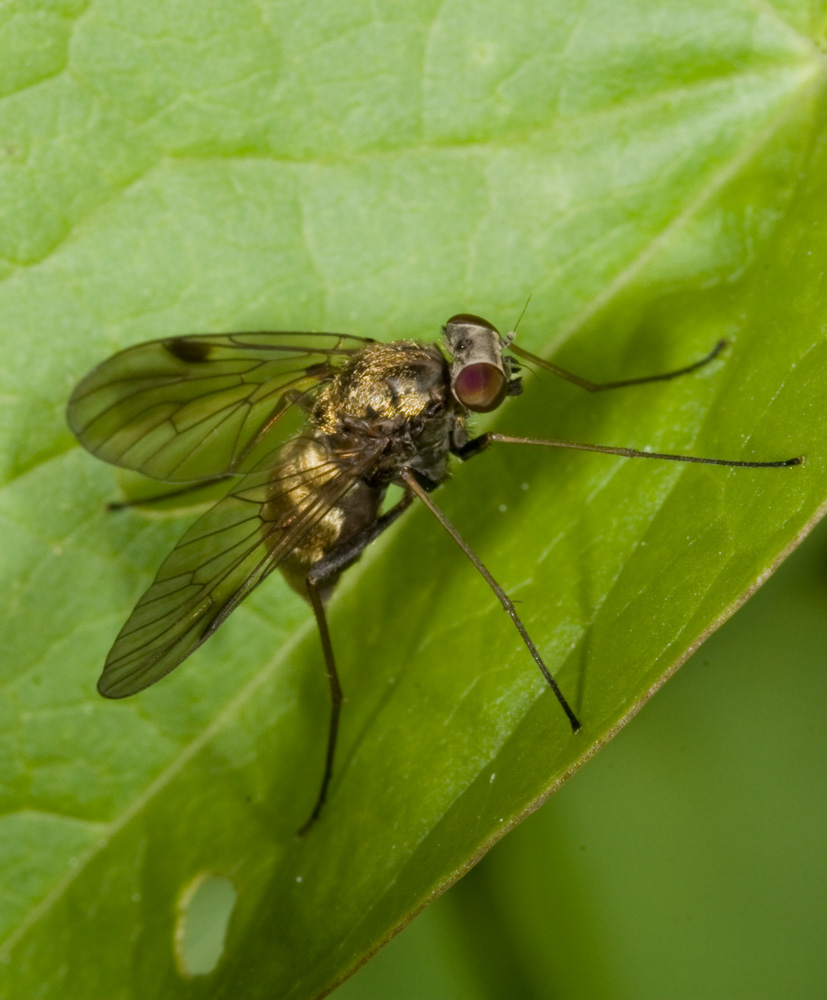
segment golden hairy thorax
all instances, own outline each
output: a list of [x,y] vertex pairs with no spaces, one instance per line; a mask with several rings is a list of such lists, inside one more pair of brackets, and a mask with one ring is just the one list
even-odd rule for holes
[[[290,585],[304,596],[307,571],[333,550],[375,523],[388,485],[396,472],[414,452],[427,475],[439,482],[447,476],[450,435],[464,422],[451,396],[447,363],[437,345],[403,342],[371,344],[354,357],[323,387],[313,405],[305,433],[282,449],[265,518],[281,522],[288,531],[322,497],[346,483],[347,487],[296,544],[279,567]],[[370,468],[362,472],[366,457]]]
[[350,361],[320,393],[312,412],[312,422],[321,432],[334,433],[338,430],[343,414],[355,417],[375,417],[380,419],[413,418],[422,415],[433,402],[448,403],[449,383],[447,364],[437,345],[400,341],[387,344],[381,343],[371,344]]

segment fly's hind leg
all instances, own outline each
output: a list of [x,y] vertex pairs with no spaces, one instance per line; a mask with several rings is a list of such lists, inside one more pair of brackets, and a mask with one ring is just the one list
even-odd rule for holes
[[324,774],[315,805],[308,819],[298,831],[298,837],[303,836],[318,817],[324,803],[332,774],[343,693],[339,680],[324,605],[325,590],[332,586],[340,574],[358,559],[366,547],[397,519],[412,503],[412,494],[406,491],[398,502],[373,524],[348,541],[334,549],[312,567],[306,578],[307,595],[317,621],[331,694],[331,711]]
[[178,489],[128,500],[107,502],[106,509],[110,512],[133,508],[151,507],[152,505],[197,493],[218,483],[228,481],[234,477],[229,473],[223,474],[188,483]]
[[331,713],[324,772],[321,786],[312,812],[307,820],[298,831],[298,837],[303,836],[318,816],[326,797],[327,788],[331,777],[338,731],[339,718],[343,696],[336,667],[323,601],[320,584],[314,577],[315,567],[306,580],[306,586],[309,599],[315,615],[319,632],[331,694]]

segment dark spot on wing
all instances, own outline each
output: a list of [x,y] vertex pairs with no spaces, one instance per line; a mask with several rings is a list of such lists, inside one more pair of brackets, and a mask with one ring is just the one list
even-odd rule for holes
[[208,360],[212,352],[212,346],[206,342],[184,337],[169,338],[163,342],[165,349],[173,356],[182,361],[190,363],[199,363]]

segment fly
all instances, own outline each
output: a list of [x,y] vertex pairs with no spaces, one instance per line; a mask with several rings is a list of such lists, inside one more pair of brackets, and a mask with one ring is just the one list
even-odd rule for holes
[[[522,390],[519,358],[593,392],[670,379],[702,367],[721,352],[724,342],[695,364],[668,373],[601,384],[592,383],[523,350],[480,317],[461,313],[443,326],[443,345],[403,340],[386,343],[344,334],[267,332],[178,336],[136,345],[104,361],[80,382],[68,403],[68,423],[82,445],[100,459],[182,487],[179,492],[226,480],[229,490],[179,540],[116,638],[98,683],[99,693],[112,699],[132,695],[161,679],[203,643],[254,588],[277,568],[312,608],[318,625],[332,702],[323,778],[304,833],[321,812],[332,776],[342,696],[324,607],[343,571],[417,499],[435,516],[496,594],[576,733],[581,723],[530,638],[510,599],[430,496],[448,478],[451,455],[464,462],[494,443],[579,449],[630,457],[756,468],[798,466],[802,457],[767,462],[709,458],[491,433],[469,438],[470,415],[493,411]],[[385,493],[391,484],[402,487],[402,499],[382,514]]]

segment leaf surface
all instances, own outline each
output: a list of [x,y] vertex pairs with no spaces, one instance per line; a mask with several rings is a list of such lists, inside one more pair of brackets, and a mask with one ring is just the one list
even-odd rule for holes
[[[109,997],[311,997],[329,989],[589,757],[771,570],[819,517],[827,494],[824,323],[824,12],[781,3],[555,3],[329,4],[306,9],[266,3],[184,5],[56,2],[42,18],[22,0],[3,14],[0,278],[2,337],[2,645],[3,945],[5,995]],[[436,498],[516,602],[530,633],[585,724],[575,738],[495,599],[426,511],[413,511],[342,580],[330,621],[346,695],[339,759],[326,812],[302,842],[293,837],[312,804],[322,765],[329,696],[309,612],[279,579],[270,579],[175,676],[121,705],[100,701],[93,686],[114,635],[191,517],[103,513],[118,484],[113,470],[75,448],[62,413],[74,383],[111,352],[146,339],[196,332],[268,329],[346,330],[362,336],[433,338],[448,315],[471,310],[508,329],[532,292],[520,343],[593,380],[613,380],[689,364],[726,336],[728,353],[695,377],[595,398],[539,373],[496,423],[502,431],[733,458],[808,457],[803,469],[741,471],[502,447],[461,468]],[[238,893],[221,964],[209,976],[185,977],[174,954],[180,899],[204,872],[228,877]]]

